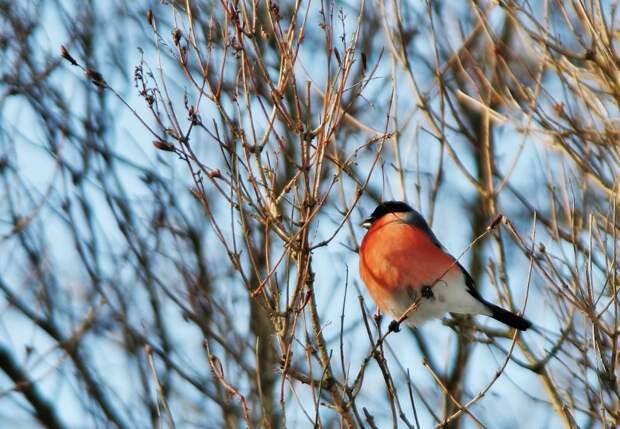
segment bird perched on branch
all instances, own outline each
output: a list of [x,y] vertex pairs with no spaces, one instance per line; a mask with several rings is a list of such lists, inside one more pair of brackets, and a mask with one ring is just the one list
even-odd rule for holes
[[401,316],[407,313],[403,322],[411,326],[416,326],[429,319],[441,317],[447,312],[463,314],[479,314],[489,316],[513,328],[524,331],[531,327],[531,322],[514,313],[506,310],[484,300],[476,290],[474,280],[461,264],[446,251],[420,214],[404,202],[396,201],[388,201],[380,204],[362,224],[368,231],[363,239],[359,253],[359,265],[360,275],[370,294],[380,310],[395,319],[390,326],[391,330],[398,331]]

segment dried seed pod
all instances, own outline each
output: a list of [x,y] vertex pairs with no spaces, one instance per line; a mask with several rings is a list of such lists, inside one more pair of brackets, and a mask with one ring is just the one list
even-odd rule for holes
[[214,178],[221,178],[222,176],[222,175],[219,169],[213,169],[215,170],[211,170],[208,174],[209,177],[213,179]]
[[79,66],[78,65],[77,61],[73,58],[63,44],[60,48],[60,53],[62,57],[73,65],[75,66]]
[[87,77],[90,78],[94,85],[104,88],[106,87],[106,83],[103,77],[100,73],[95,70],[88,68],[84,70],[84,72]]
[[160,140],[153,140],[153,145],[158,149],[163,151],[174,152],[175,148],[173,144]]
[[178,45],[182,36],[182,33],[180,29],[179,28],[175,28],[172,32],[172,37],[175,45],[179,46]]
[[183,137],[173,128],[166,128],[164,131],[167,135],[177,140],[179,140]]

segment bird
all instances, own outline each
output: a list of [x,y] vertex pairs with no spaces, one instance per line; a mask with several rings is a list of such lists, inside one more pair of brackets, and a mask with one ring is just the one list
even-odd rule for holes
[[[403,323],[415,327],[430,319],[440,318],[446,313],[485,315],[520,331],[525,331],[533,324],[524,318],[487,301],[478,293],[474,280],[458,260],[448,253],[430,228],[423,216],[403,201],[385,201],[378,205],[369,217],[361,223],[367,230],[359,249],[359,275],[380,311],[394,318],[389,330],[399,331],[399,319],[410,309]],[[415,301],[419,301],[417,307],[411,308]]]

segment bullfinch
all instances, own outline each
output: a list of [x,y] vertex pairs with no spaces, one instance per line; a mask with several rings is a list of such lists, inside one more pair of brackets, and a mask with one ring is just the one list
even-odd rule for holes
[[[531,322],[513,313],[484,300],[476,289],[473,278],[457,260],[446,251],[429,227],[424,218],[406,203],[398,201],[388,201],[380,204],[362,224],[368,230],[362,241],[359,253],[359,267],[360,275],[371,296],[381,311],[397,320],[419,299],[418,306],[411,310],[403,322],[411,326],[416,326],[430,319],[443,316],[446,312],[489,316],[513,328],[524,331],[531,327]],[[393,329],[399,330],[397,325]]]

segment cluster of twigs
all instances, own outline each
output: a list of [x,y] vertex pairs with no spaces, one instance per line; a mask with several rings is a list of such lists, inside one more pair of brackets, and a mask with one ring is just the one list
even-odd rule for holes
[[[2,184],[0,239],[0,301],[5,338],[0,344],[0,419],[15,422],[33,418],[46,427],[400,427],[521,426],[544,423],[566,427],[613,427],[620,424],[619,341],[617,260],[620,91],[616,9],[606,4],[580,1],[375,2],[169,1],[159,5],[117,2],[0,1],[0,49],[5,67],[1,74],[0,177]],[[536,328],[520,335],[478,318],[447,316],[442,327],[435,323],[396,335],[394,325],[386,329],[358,282],[356,248],[362,233],[356,222],[382,199],[405,199],[420,210],[490,299],[526,314]],[[529,415],[501,413],[509,403]]]

